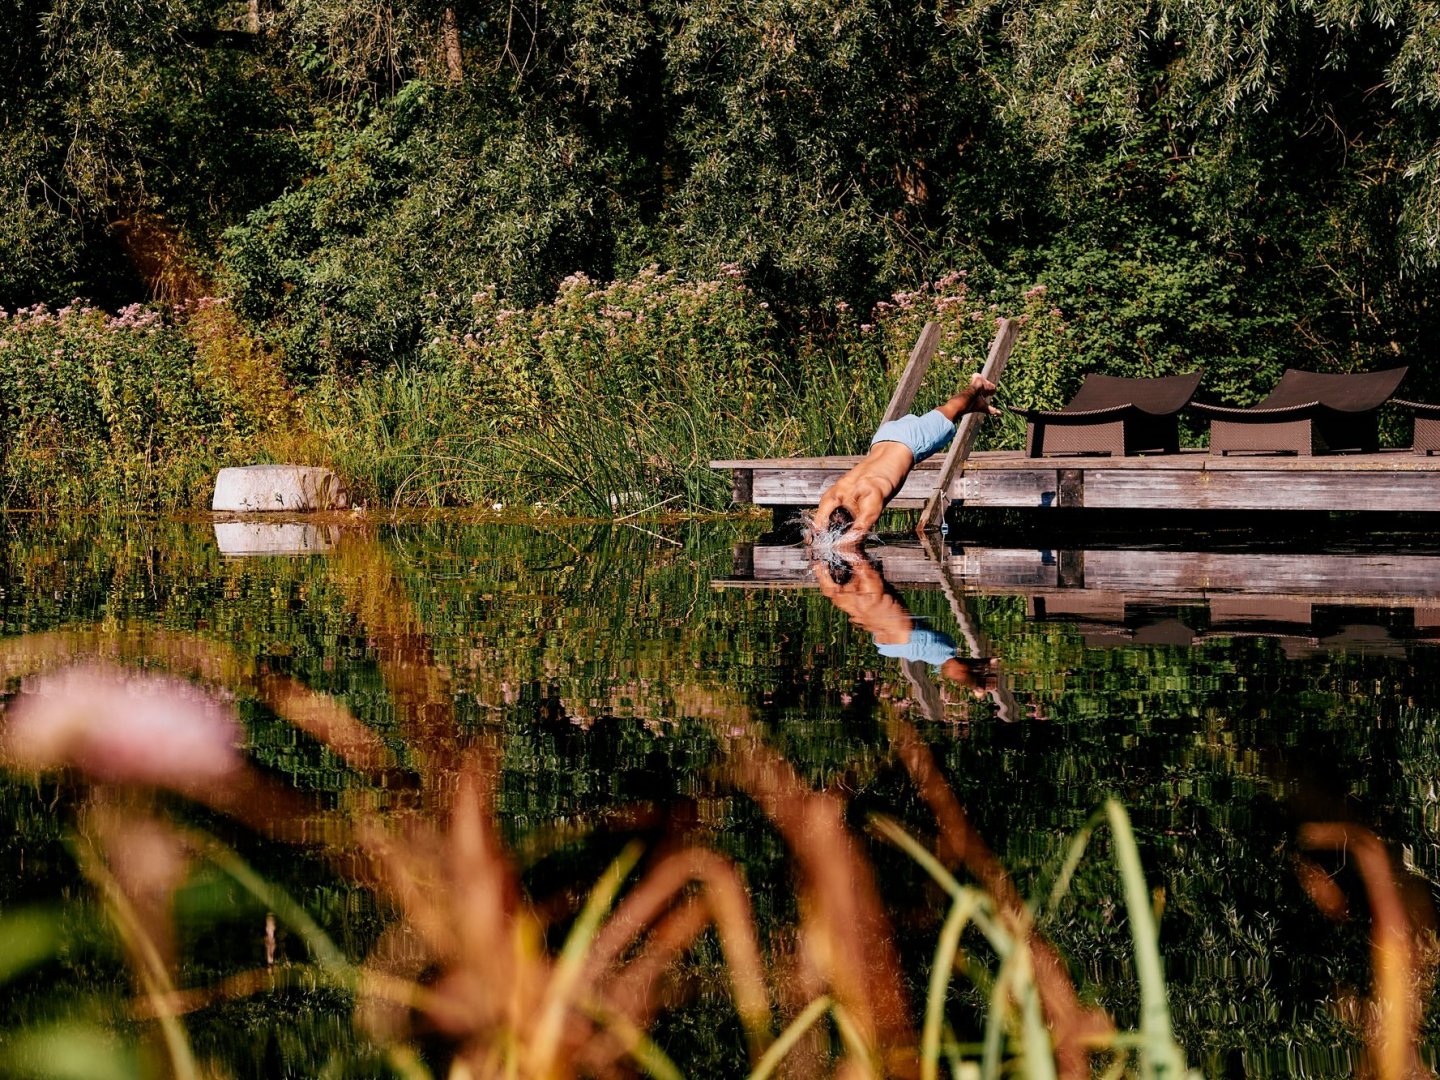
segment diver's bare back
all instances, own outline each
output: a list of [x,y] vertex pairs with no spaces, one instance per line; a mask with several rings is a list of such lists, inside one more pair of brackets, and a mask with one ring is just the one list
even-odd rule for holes
[[838,543],[847,547],[860,545],[879,518],[880,514],[908,475],[913,464],[913,454],[901,443],[885,441],[874,444],[865,458],[838,480],[823,495],[815,515],[816,522],[827,522],[835,509],[844,508],[854,517],[854,523]]

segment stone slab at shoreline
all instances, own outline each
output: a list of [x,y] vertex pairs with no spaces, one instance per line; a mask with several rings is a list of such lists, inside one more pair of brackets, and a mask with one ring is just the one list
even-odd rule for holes
[[331,470],[321,467],[290,465],[253,465],[221,469],[217,475],[211,507],[212,511],[244,513],[342,510],[348,508],[348,496],[342,481]]

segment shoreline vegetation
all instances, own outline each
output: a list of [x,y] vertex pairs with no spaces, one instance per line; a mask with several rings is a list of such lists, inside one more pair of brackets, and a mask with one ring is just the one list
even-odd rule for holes
[[[23,1051],[82,1076],[283,1075],[244,1064],[288,1040],[311,1076],[667,1076],[670,1036],[716,1033],[757,1076],[1181,1076],[1191,1061],[1217,1077],[1272,1059],[1275,1073],[1412,1077],[1434,1054],[1436,731],[1432,665],[1355,645],[1292,661],[1277,638],[1217,644],[1198,668],[1164,644],[1103,652],[1058,623],[1026,641],[1024,660],[1066,715],[968,743],[912,726],[903,684],[874,693],[873,650],[833,650],[851,631],[822,598],[712,597],[704,546],[637,537],[634,561],[606,562],[535,520],[612,519],[725,511],[731,490],[709,459],[863,451],[921,326],[938,320],[943,338],[916,405],[927,407],[978,368],[999,317],[1023,323],[999,396],[1010,407],[1059,407],[1088,372],[1155,377],[1202,370],[1205,396],[1253,405],[1288,366],[1343,373],[1407,364],[1406,397],[1439,402],[1440,37],[1431,0],[1109,4],[1029,0],[942,4],[570,0],[510,6],[275,0],[95,4],[18,0],[0,21],[0,509],[55,514],[10,532],[0,790],[18,791],[0,936],[0,988],[37,1006],[0,1030],[0,1073],[35,1074]],[[476,529],[447,561],[405,563],[403,544],[358,530],[324,560],[229,563],[218,546],[129,542],[207,508],[219,468],[269,462],[331,467],[364,518],[440,512],[528,519],[502,552],[505,529]],[[158,715],[190,734],[197,711],[249,736],[173,755]],[[82,512],[156,515],[109,548],[70,528]],[[1349,826],[1289,815],[1310,765]],[[664,1010],[665,975],[710,974],[694,1009]],[[980,448],[1019,447],[1024,424],[1011,413],[984,426]],[[1105,760],[1094,790],[1062,807],[1052,791],[1087,784],[1080,747]],[[764,918],[778,971],[756,986],[753,939]],[[876,793],[895,793],[903,834],[867,812]],[[1296,1044],[1339,1049],[1324,1069],[1295,1068]],[[622,711],[613,744],[570,739]],[[750,827],[754,876],[727,844]],[[240,1035],[223,1053],[204,1041],[224,1026]]]
[[[0,500],[5,509],[180,512],[205,508],[216,470],[229,465],[287,461],[331,467],[345,480],[353,503],[378,509],[505,508],[534,514],[608,517],[655,511],[716,512],[729,505],[728,486],[707,465],[715,457],[842,453],[861,450],[921,327],[931,318],[943,325],[941,349],[919,400],[942,396],[980,362],[998,317],[1014,315],[1025,324],[1006,388],[1011,400],[1054,406],[1073,365],[1065,357],[1067,325],[1040,285],[1021,290],[975,289],[962,270],[880,302],[862,318],[842,302],[791,335],[734,266],[718,277],[697,281],[656,269],[604,285],[577,274],[564,279],[553,301],[527,308],[509,305],[487,289],[474,294],[467,318],[434,325],[418,358],[409,365],[298,379],[280,348],[267,348],[223,300],[208,298],[167,306],[130,306],[113,315],[80,302],[53,310],[42,305],[0,314],[0,377],[8,392],[3,420],[7,445]],[[1017,423],[991,424],[990,445],[1019,445]]]
[[[944,322],[947,382],[981,356],[992,313],[1028,319],[1006,385],[1015,405],[1059,405],[1087,371],[1154,376],[1203,369],[1205,394],[1248,405],[1291,364],[1337,373],[1408,363],[1407,396],[1440,400],[1428,352],[1440,310],[1432,301],[1440,265],[1440,45],[1428,3],[1118,6],[1012,1],[936,11],[883,4],[565,4],[501,19],[485,8],[373,5],[354,0],[233,4],[180,0],[136,11],[25,1],[2,17],[7,94],[0,136],[0,386],[7,454],[0,506],[175,510],[199,505],[217,466],[276,460],[333,465],[362,502],[408,506],[528,505],[609,517],[650,503],[716,509],[726,498],[709,456],[854,450],[869,435],[895,367],[926,316]],[[1015,426],[986,425],[997,445],[1014,445]]]

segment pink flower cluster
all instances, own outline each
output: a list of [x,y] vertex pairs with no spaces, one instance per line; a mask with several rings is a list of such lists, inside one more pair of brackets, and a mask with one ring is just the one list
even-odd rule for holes
[[[77,299],[53,312],[44,303],[18,309],[10,314],[0,307],[0,320],[8,322],[12,330],[23,331],[90,323],[105,331],[141,331],[153,334],[164,327],[165,312],[139,304],[128,305],[112,316],[102,310]],[[205,310],[206,300],[192,302],[195,310]],[[188,313],[189,305],[180,305],[173,310],[178,314]],[[224,302],[211,299],[208,307]]]
[[203,789],[233,776],[242,766],[238,748],[243,734],[233,706],[183,679],[97,664],[78,666],[29,679],[7,709],[6,724],[0,736],[0,750],[11,765],[37,772],[70,766],[98,781],[150,785],[186,792]]

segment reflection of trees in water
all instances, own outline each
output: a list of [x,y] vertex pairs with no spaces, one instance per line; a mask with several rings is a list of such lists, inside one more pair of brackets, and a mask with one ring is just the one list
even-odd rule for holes
[[[561,713],[646,717],[674,734],[649,746],[687,742],[718,759],[707,781],[689,772],[685,784],[704,805],[695,823],[675,814],[644,829],[651,844],[609,927],[594,939],[576,983],[606,997],[598,1015],[567,1016],[560,1026],[565,1053],[599,1068],[618,1054],[645,1051],[632,1029],[665,1029],[664,1010],[684,983],[671,962],[720,923],[725,959],[682,968],[709,973],[759,1016],[741,926],[778,962],[764,977],[769,1027],[778,1027],[822,994],[831,998],[862,1044],[914,1052],[919,1005],[904,975],[924,968],[909,931],[893,932],[891,918],[925,917],[906,889],[917,877],[891,878],[847,822],[846,781],[864,787],[859,805],[911,805],[910,819],[1009,910],[1054,851],[989,854],[961,803],[994,825],[997,801],[1013,804],[1011,847],[1037,813],[1024,786],[996,793],[995,753],[1014,743],[979,737],[932,748],[895,705],[901,686],[870,695],[840,744],[809,743],[787,723],[820,697],[863,685],[863,664],[804,659],[814,641],[843,641],[842,627],[805,602],[790,603],[779,619],[753,599],[723,600],[690,587],[685,618],[673,614],[664,589],[676,577],[692,587],[701,551],[649,548],[618,583],[607,583],[602,558],[558,539],[546,555],[556,573],[574,565],[554,586],[526,582],[527,556],[500,543],[474,560],[474,592],[456,597],[407,574],[388,546],[349,538],[329,563],[284,567],[275,603],[332,595],[346,615],[327,615],[385,687],[358,700],[382,722],[362,720],[340,697],[312,689],[311,682],[346,691],[319,663],[309,670],[254,601],[268,586],[221,564],[223,587],[253,594],[245,610],[266,636],[248,640],[223,626],[201,637],[137,621],[0,641],[0,665],[9,680],[80,657],[173,670],[263,705],[265,723],[293,725],[342,763],[349,778],[329,797],[294,791],[271,770],[250,768],[247,781],[199,795],[216,809],[281,836],[316,841],[337,868],[385,898],[391,922],[369,953],[366,1020],[388,1038],[438,1031],[463,1049],[486,1047],[500,1030],[534,1034],[563,957],[556,950],[615,844],[592,830],[589,842],[530,857],[580,871],[554,898],[529,894],[503,844],[509,810],[522,806],[538,820],[561,820],[574,804],[517,798],[514,775],[545,768],[534,718],[543,691]],[[1082,874],[1076,883],[1076,913],[1052,928],[1060,953],[1080,958],[1087,993],[1123,1015],[1128,978],[1102,943],[1121,921],[1112,886]],[[762,919],[739,913],[736,886],[750,858],[726,831],[739,790],[785,843],[801,895],[792,917],[768,899]],[[1227,883],[1191,823],[1167,841],[1151,843],[1165,861],[1169,911],[1196,926],[1235,884],[1261,896],[1261,882]],[[118,881],[129,848],[165,849],[163,816],[97,799],[83,826]],[[1229,776],[1252,805],[1275,773],[1244,751],[1223,723],[1184,761],[1197,780]],[[799,686],[778,702],[769,672],[724,692],[716,689],[782,636],[781,655],[796,662]],[[1054,1026],[1063,1064],[1094,1018],[1064,981],[1044,991],[1049,1014],[1074,1019]],[[500,1000],[482,977],[505,943],[520,956],[505,979],[529,988]],[[821,1069],[844,1040],[836,1027],[801,1040],[795,1060]],[[154,895],[169,878],[131,873],[137,911],[165,911]],[[1177,780],[1139,758],[1132,803]],[[152,578],[159,553],[136,553],[129,580],[162,582],[178,574],[174,565]],[[1055,735],[1027,732],[1041,760],[1064,760]],[[673,652],[635,643],[636,620],[653,636],[674,630]],[[1164,651],[1141,652],[1148,678],[1168,678]],[[1167,951],[1185,950],[1198,938],[1167,923]],[[623,838],[631,832],[620,813],[596,814]],[[1063,629],[1049,628],[1042,650],[1064,649]],[[1064,836],[1064,819],[1052,818],[1033,835]],[[595,957],[607,953],[627,962],[601,974]],[[1233,787],[1205,795],[1219,809],[1236,796]],[[456,702],[469,697],[483,708],[457,719]],[[1102,744],[1125,730],[1112,722],[1095,731]],[[749,1038],[757,1053],[767,1038],[755,1020]],[[469,924],[483,909],[492,912],[490,929]],[[1054,725],[1075,720],[1063,698]],[[588,682],[572,670],[594,656]],[[945,803],[947,773],[961,793]],[[444,628],[438,648],[424,627]],[[925,923],[931,946],[938,912]]]

